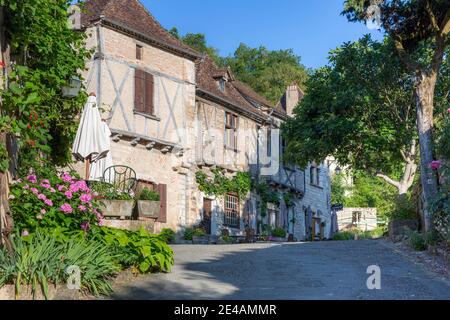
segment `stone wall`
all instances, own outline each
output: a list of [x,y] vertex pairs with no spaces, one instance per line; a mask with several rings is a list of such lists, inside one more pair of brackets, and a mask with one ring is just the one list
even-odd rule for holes
[[[341,211],[337,211],[339,231],[341,231],[350,228],[354,226],[358,228],[363,231],[369,231],[375,229],[377,226],[377,208],[345,208]],[[354,218],[358,219],[359,214],[359,220],[353,225]]]

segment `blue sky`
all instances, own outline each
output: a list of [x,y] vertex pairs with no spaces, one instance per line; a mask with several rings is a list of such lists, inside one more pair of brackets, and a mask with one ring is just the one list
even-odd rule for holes
[[340,15],[343,5],[343,0],[229,0],[225,1],[211,0],[141,0],[144,4],[165,28],[177,27],[181,35],[189,32],[206,34],[208,43],[219,50],[220,54],[226,56],[233,53],[241,41],[252,47],[263,45],[272,50],[292,48],[296,54],[302,56],[302,63],[311,68],[316,68],[326,64],[329,51],[337,47],[344,42],[356,40],[365,34],[371,33],[374,39],[383,39],[379,31],[369,29],[361,23],[349,23],[344,16]]

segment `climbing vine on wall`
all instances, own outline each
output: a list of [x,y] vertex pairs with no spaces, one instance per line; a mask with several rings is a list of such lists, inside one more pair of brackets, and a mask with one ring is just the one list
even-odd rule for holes
[[212,196],[221,197],[228,193],[233,193],[238,195],[242,199],[248,194],[251,188],[251,177],[249,173],[245,172],[240,172],[236,173],[233,177],[228,177],[224,174],[224,170],[219,168],[215,168],[211,170],[213,177],[208,176],[205,172],[200,170],[196,172],[196,181],[198,185],[200,191],[204,192],[208,196]]
[[272,203],[278,205],[280,202],[280,196],[279,192],[270,189],[270,187],[265,183],[256,183],[254,187],[255,192],[260,196],[261,203],[260,201],[260,213],[261,217],[265,217],[267,213],[267,205],[268,203]]
[[2,131],[17,136],[20,149],[19,157],[25,168],[36,161],[51,160],[53,164],[61,165],[70,162],[70,146],[76,132],[77,124],[75,117],[82,109],[86,96],[84,92],[73,98],[63,98],[61,91],[71,77],[76,76],[81,79],[81,73],[85,68],[85,63],[93,53],[85,48],[86,34],[69,29],[67,10],[72,1],[68,0],[26,0],[22,1],[12,0],[0,0],[0,5],[4,8],[5,28],[6,37],[11,47],[11,65],[6,66],[11,72],[8,76],[9,87],[1,92],[3,113],[0,122],[8,124],[2,127]]

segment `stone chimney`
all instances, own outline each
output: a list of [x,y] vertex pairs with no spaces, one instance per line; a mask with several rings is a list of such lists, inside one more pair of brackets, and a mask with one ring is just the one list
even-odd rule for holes
[[288,86],[286,91],[285,98],[285,110],[289,117],[293,115],[293,111],[294,109],[303,98],[304,94],[300,88],[295,84],[291,84],[293,85]]

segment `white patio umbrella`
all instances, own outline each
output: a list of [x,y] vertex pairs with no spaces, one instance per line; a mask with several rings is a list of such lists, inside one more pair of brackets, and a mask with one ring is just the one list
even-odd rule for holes
[[[94,179],[99,178],[97,171],[94,176],[91,175],[90,164],[94,164],[108,156],[110,149],[110,137],[111,133],[107,127],[106,123],[102,122],[100,114],[96,103],[96,99],[95,95],[90,95],[83,111],[72,149],[72,153],[77,160],[86,162],[86,179]],[[96,171],[98,170],[96,165]]]
[[[89,180],[93,180],[100,181],[103,177],[103,172],[104,174],[106,168],[111,167],[113,164],[112,156],[111,151],[109,151],[106,156],[93,162],[90,167]],[[102,121],[102,129],[104,133],[108,138],[107,145],[108,143],[108,150],[110,150],[110,141],[109,137],[111,136],[111,132],[106,122]],[[110,182],[112,181],[108,181],[106,182]]]

